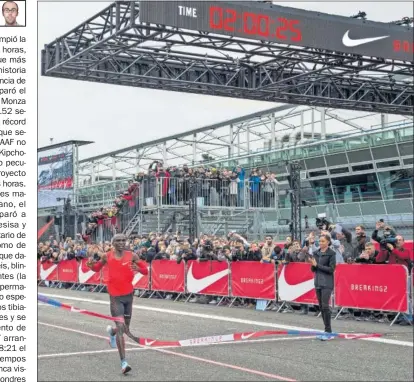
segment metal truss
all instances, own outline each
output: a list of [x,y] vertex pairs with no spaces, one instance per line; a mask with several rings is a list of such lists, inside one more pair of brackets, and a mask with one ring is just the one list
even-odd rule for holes
[[[95,183],[105,181],[114,181],[121,178],[129,179],[140,171],[146,172],[150,164],[155,160],[164,162],[165,166],[179,166],[185,164],[196,167],[205,163],[211,163],[215,161],[231,160],[236,157],[242,157],[257,152],[265,152],[272,149],[290,147],[294,148],[298,144],[304,144],[337,137],[346,137],[382,126],[386,127],[401,124],[412,123],[411,119],[407,117],[380,114],[376,113],[353,112],[346,110],[284,105],[214,124],[155,140],[138,144],[100,155],[80,160],[77,167],[80,178],[79,183],[80,187],[90,186]],[[96,193],[100,199],[108,190],[108,185]]]
[[140,22],[138,2],[116,2],[65,35],[46,45],[42,53],[42,75],[55,77],[174,91],[267,101],[405,115],[413,115],[414,89],[412,79],[414,75],[414,61],[406,62],[334,52],[325,50],[287,46],[271,42],[251,40]]

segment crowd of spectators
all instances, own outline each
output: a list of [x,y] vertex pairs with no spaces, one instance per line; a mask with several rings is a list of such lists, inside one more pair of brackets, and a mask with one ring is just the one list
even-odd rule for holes
[[[270,207],[275,205],[277,186],[276,174],[269,172],[264,172],[259,168],[252,169],[248,175],[243,167],[238,167],[231,169],[219,169],[200,166],[195,168],[190,168],[186,165],[180,167],[165,167],[162,162],[154,161],[149,167],[147,173],[141,172],[136,175],[135,180],[143,190],[145,198],[153,199],[156,195],[156,182],[158,178],[161,183],[160,192],[163,205],[177,205],[189,203],[191,185],[194,184],[196,195],[202,205],[207,206],[236,207],[243,206],[248,202],[251,207]],[[249,199],[245,202],[245,194]]]
[[[191,184],[195,185],[196,196],[200,205],[204,206],[227,207],[238,207],[248,205],[252,207],[261,207],[268,208],[276,206],[277,181],[275,173],[263,172],[260,168],[252,169],[248,177],[243,167],[237,167],[231,170],[202,167],[189,168],[188,165],[167,167],[160,161],[153,161],[146,172],[142,171],[136,174],[135,178],[128,182],[128,188],[120,192],[114,200],[111,205],[102,207],[89,215],[83,238],[85,242],[89,242],[95,229],[106,221],[110,221],[116,234],[116,217],[120,215],[126,204],[144,203],[148,205],[155,205],[157,201],[157,192],[163,205],[185,205],[189,202]],[[157,191],[157,182],[161,185]],[[141,192],[142,198],[136,198]],[[248,199],[245,202],[245,195]]]
[[[412,266],[412,253],[404,247],[404,238],[396,233],[393,228],[382,221],[376,222],[376,228],[370,238],[380,244],[380,250],[376,250],[366,233],[363,225],[355,226],[355,234],[338,224],[332,224],[325,219],[317,219],[317,228],[308,232],[305,239],[301,242],[291,237],[287,237],[284,243],[277,245],[271,236],[266,236],[264,242],[248,242],[245,237],[233,232],[224,237],[203,235],[192,243],[179,232],[163,234],[152,233],[142,236],[131,237],[127,244],[127,249],[136,253],[144,260],[149,263],[159,260],[168,260],[178,262],[191,260],[204,261],[214,260],[230,262],[237,261],[256,261],[264,263],[287,264],[295,262],[307,262],[310,256],[318,250],[318,239],[320,235],[327,235],[331,238],[332,248],[336,254],[336,263],[383,264],[403,264],[410,270]],[[79,240],[68,238],[59,244],[56,240],[38,244],[38,258],[42,262],[57,262],[61,260],[80,259],[90,257],[99,258],[103,253],[112,250],[111,242],[88,244]],[[349,309],[343,312],[341,318],[355,318],[359,320],[371,320],[388,321],[387,314],[353,310]],[[310,307],[306,305],[298,306],[291,304],[286,304],[285,312],[300,310],[301,314],[308,314]],[[218,299],[211,296],[198,296],[190,301],[195,302],[216,304]],[[241,302],[242,305],[254,306],[254,301],[249,299]],[[171,294],[159,293],[160,297],[169,299],[176,297]],[[279,310],[280,306],[275,302],[269,309]],[[318,313],[318,307],[311,307],[311,309]],[[408,321],[400,320],[402,324]],[[412,321],[412,315],[408,318]]]

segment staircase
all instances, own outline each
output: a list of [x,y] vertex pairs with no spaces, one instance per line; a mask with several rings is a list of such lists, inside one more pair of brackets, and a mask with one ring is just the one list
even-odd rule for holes
[[[157,232],[164,233],[168,231],[173,224],[176,217],[177,212],[164,210],[160,211],[160,216],[158,220],[158,211],[154,210],[155,211],[148,211],[148,213],[144,213],[140,211],[138,211],[125,228],[123,233],[128,236],[132,235],[147,234],[151,232]],[[141,223],[141,218],[142,220],[142,226]]]
[[250,222],[253,218],[251,214],[245,211],[241,213],[240,212],[220,210],[218,211],[202,212],[201,217],[201,229],[203,234],[212,235],[219,235],[223,236],[227,235],[230,231],[234,231],[240,234],[246,234],[248,231]]
[[124,229],[122,233],[127,237],[129,237],[139,223],[141,218],[141,212],[142,211],[138,210],[131,220],[128,223]]

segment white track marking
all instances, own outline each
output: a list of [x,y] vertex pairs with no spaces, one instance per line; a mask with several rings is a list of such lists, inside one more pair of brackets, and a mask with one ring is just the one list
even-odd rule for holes
[[[258,321],[242,319],[231,317],[189,312],[177,310],[144,306],[140,305],[133,305],[134,309],[151,311],[168,314],[172,314],[197,318],[203,318],[209,320],[216,320],[220,321],[238,323],[252,326],[251,325],[289,330],[310,331],[318,331],[318,329],[314,329],[280,324]],[[404,341],[381,338],[362,338],[357,341],[366,341],[408,347],[413,347],[413,342]],[[109,302],[90,299],[59,295],[47,294],[41,294],[53,298],[76,301],[85,302],[103,305],[109,305]]]

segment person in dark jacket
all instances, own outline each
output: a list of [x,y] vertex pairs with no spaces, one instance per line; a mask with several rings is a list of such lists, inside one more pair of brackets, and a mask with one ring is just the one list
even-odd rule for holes
[[357,258],[355,259],[355,263],[366,264],[377,264],[376,259],[376,258],[379,253],[379,252],[375,250],[375,247],[373,243],[366,243],[365,247],[365,251]]
[[331,242],[330,236],[326,235],[321,235],[319,241],[319,248],[317,252],[308,260],[311,264],[311,269],[315,274],[314,279],[314,283],[321,313],[325,328],[325,334],[317,337],[321,340],[325,341],[335,338],[328,333],[332,333],[331,324],[331,310],[329,304],[334,285],[334,272],[336,264],[336,252],[330,248]]
[[357,258],[358,258],[361,253],[365,250],[365,244],[368,242],[365,231],[365,227],[363,225],[360,225],[356,226],[355,231],[356,236],[352,241],[353,252],[352,257],[347,259],[348,261],[346,262],[352,262]]

